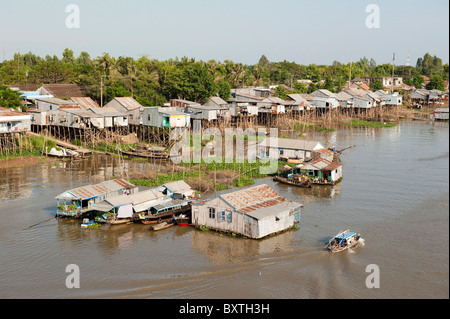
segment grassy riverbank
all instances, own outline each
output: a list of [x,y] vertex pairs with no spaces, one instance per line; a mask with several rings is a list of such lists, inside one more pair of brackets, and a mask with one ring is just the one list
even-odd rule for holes
[[344,125],[360,127],[375,127],[379,128],[386,127],[393,127],[397,125],[398,124],[392,123],[388,123],[372,121],[358,120],[353,120],[350,122],[341,123]]
[[213,189],[218,190],[222,190],[234,187],[243,187],[253,185],[256,179],[275,175],[280,166],[286,165],[286,162],[276,162],[275,172],[265,173],[263,168],[268,168],[269,163],[264,163],[258,160],[252,163],[246,160],[242,163],[238,163],[235,159],[232,163],[225,163],[225,159],[221,159],[219,163],[207,163],[203,161],[197,164],[189,163],[182,163],[178,165],[169,165],[156,172],[150,169],[145,172],[131,172],[130,182],[136,185],[141,186],[155,187],[171,181],[184,180],[194,189],[200,191],[204,191]]

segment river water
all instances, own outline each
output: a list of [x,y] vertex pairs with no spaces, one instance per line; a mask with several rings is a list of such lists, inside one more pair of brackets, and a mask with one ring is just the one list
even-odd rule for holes
[[[241,299],[358,298],[449,298],[449,124],[417,121],[405,121],[393,128],[350,128],[340,131],[310,134],[306,138],[318,140],[324,145],[340,148],[357,145],[341,154],[344,180],[336,186],[316,186],[310,189],[296,188],[275,183],[269,178],[257,180],[257,184],[266,183],[283,195],[305,205],[299,228],[262,240],[245,239],[201,231],[188,226],[176,226],[157,232],[150,231],[148,225],[121,225],[88,230],[80,228],[80,221],[54,219],[56,201],[54,197],[67,189],[110,179],[121,172],[116,158],[97,156],[80,161],[0,169],[0,298],[237,298]],[[323,250],[329,237],[345,228],[361,233],[365,244],[350,251],[334,254]],[[66,288],[66,267],[75,263],[80,269],[80,289]],[[368,265],[377,265],[379,270],[379,288],[367,288],[366,277],[376,274],[365,270]],[[127,162],[129,169],[145,169],[146,163]]]

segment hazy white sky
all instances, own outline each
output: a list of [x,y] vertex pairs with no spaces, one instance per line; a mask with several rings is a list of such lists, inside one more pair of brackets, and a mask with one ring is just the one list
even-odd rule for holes
[[[396,64],[406,64],[408,53],[412,65],[427,52],[442,58],[444,63],[449,62],[449,2],[445,0],[432,0],[428,1],[408,0],[387,1],[383,0],[325,0],[314,1],[292,0],[221,0],[177,0],[155,1],[133,0],[110,1],[90,0],[45,0],[41,1],[23,0],[0,0],[0,60],[12,58],[14,52],[32,52],[42,56],[55,54],[60,57],[65,47],[72,49],[77,57],[81,51],[87,51],[93,59],[106,51],[115,57],[128,56],[135,58],[145,55],[159,60],[187,56],[200,60],[214,59],[220,61],[227,59],[248,64],[255,64],[264,53],[270,61],[293,61],[300,64],[331,64],[334,60],[345,63],[358,60],[364,56],[375,59],[378,64],[392,62],[392,52],[396,52]],[[365,22],[369,14],[365,7],[370,4],[377,4],[380,10],[380,27],[368,29]],[[76,4],[80,10],[80,28],[66,28],[66,20],[70,13],[66,13],[66,7],[70,4]]]

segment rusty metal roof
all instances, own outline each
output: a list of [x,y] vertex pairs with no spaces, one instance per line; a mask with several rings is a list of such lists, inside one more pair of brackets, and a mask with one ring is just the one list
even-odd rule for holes
[[318,158],[310,162],[306,162],[295,167],[300,168],[308,170],[316,170],[327,171],[336,169],[342,166],[342,164],[339,164],[335,162],[330,161],[324,158]]
[[70,97],[71,100],[77,104],[82,108],[85,110],[87,110],[91,108],[99,108],[99,105],[93,100],[89,97]]
[[0,111],[0,116],[4,117],[8,116],[8,117],[25,116],[31,116],[26,113],[15,111],[9,109],[3,108],[1,108]]
[[65,198],[72,197],[80,199],[86,199],[91,198],[123,189],[123,188],[128,189],[132,189],[136,188],[136,186],[122,179],[117,179],[111,180],[95,184],[89,185],[84,186],[72,189],[65,192],[55,198]]
[[230,193],[219,196],[236,209],[244,213],[247,213],[258,209],[267,207],[274,206],[287,200],[288,199],[284,198],[267,185],[264,184],[256,186]]

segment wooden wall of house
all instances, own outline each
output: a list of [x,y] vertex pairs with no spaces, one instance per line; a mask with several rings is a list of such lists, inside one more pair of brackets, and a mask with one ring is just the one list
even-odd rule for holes
[[[219,196],[216,198],[211,200],[202,205],[192,205],[192,224],[195,226],[205,226],[211,229],[238,234],[252,238],[258,238],[258,223],[255,219],[236,211],[222,200]],[[209,213],[209,208],[215,208],[215,218],[210,218]],[[225,211],[225,220],[219,220],[217,215],[224,211]],[[232,214],[231,222],[227,221],[227,216],[228,212]]]
[[288,211],[290,210],[286,210],[278,213],[274,212],[274,215],[269,216],[265,218],[258,220],[258,238],[261,238],[271,234],[285,230],[293,226],[294,224],[294,220],[295,216]]

